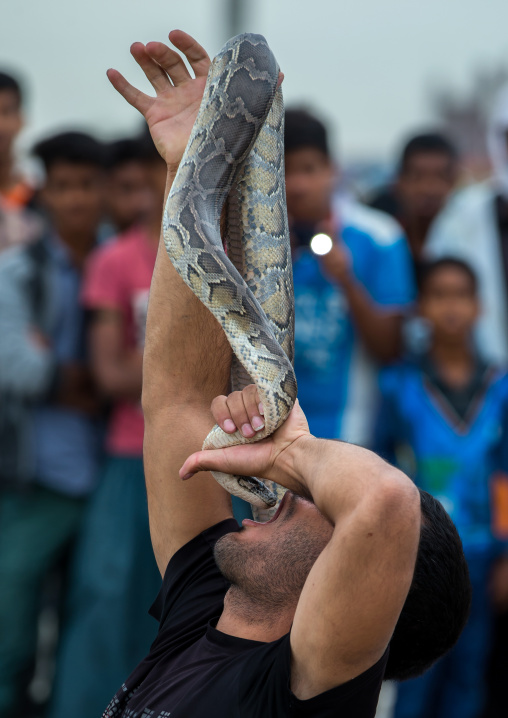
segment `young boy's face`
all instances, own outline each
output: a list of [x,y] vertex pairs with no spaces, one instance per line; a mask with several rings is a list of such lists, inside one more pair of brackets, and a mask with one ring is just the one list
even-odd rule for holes
[[288,213],[293,220],[308,223],[319,222],[329,217],[331,206],[331,199],[335,178],[334,169],[331,160],[320,150],[310,146],[286,152],[285,162],[286,195]]
[[10,89],[0,91],[0,158],[9,158],[12,151],[12,147],[15,139],[22,127],[23,122],[19,98],[16,92]]
[[450,266],[443,266],[432,273],[426,280],[421,293],[419,301],[420,315],[432,324],[434,338],[443,339],[450,341],[464,341],[469,337],[479,313],[479,303],[470,277],[461,268]]
[[99,167],[89,164],[73,163],[61,160],[54,163],[48,170],[46,182],[41,194],[41,198],[47,210],[56,229],[62,236],[92,234],[96,232],[103,211],[104,193],[104,179],[103,172]]

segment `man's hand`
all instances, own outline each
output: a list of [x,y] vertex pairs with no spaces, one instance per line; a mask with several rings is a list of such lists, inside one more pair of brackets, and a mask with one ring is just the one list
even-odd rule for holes
[[156,92],[156,98],[150,97],[131,85],[117,70],[111,69],[107,72],[108,78],[117,91],[145,117],[157,149],[173,175],[176,171],[184,151],[201,102],[210,63],[209,55],[191,36],[181,30],[174,30],[169,33],[170,42],[184,54],[195,74],[195,78],[192,78],[181,56],[177,52],[161,42],[150,42],[146,45],[136,41],[130,48],[132,54]]
[[329,252],[319,258],[323,267],[332,280],[337,282],[341,285],[346,285],[352,278],[352,258],[348,249],[339,236],[335,222],[330,218],[319,223],[315,231],[321,232],[329,236],[332,240],[333,244]]
[[321,257],[322,264],[326,272],[330,277],[344,287],[352,279],[351,272],[351,266],[352,262],[350,253],[346,246],[341,242],[334,241],[332,248],[327,254]]
[[[180,471],[181,478],[188,479],[198,472],[206,470],[223,472],[232,474],[254,476],[271,480],[300,494],[308,494],[308,491],[297,474],[293,464],[292,451],[296,444],[311,437],[306,418],[297,401],[286,421],[275,433],[266,439],[250,444],[214,450],[207,450],[194,453],[185,462]],[[234,433],[238,428],[245,437],[255,436],[256,427],[262,422],[260,408],[262,409],[255,385],[249,385],[240,392],[234,392],[227,396],[218,396],[212,403],[211,409],[215,422],[227,433]]]

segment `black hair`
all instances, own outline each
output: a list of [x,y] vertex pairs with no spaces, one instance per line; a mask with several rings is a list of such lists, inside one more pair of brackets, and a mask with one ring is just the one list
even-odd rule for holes
[[417,272],[417,281],[420,294],[424,292],[429,279],[436,273],[443,268],[450,268],[457,269],[466,275],[471,285],[473,295],[477,295],[478,289],[478,281],[476,273],[469,264],[462,260],[452,256],[446,256],[435,260],[420,263]]
[[302,109],[288,109],[285,114],[285,130],[284,134],[285,148],[285,153],[295,150],[306,148],[314,148],[320,150],[326,157],[330,158],[326,127],[321,121],[307,111]]
[[66,132],[55,135],[36,144],[31,152],[43,162],[47,173],[55,163],[62,162],[73,164],[85,164],[103,168],[106,163],[106,153],[104,144],[90,135],[79,132]]
[[109,143],[106,149],[106,157],[107,167],[111,170],[131,162],[136,162],[143,163],[151,161],[152,157],[152,151],[144,137],[138,137],[134,138],[124,138]]
[[419,547],[411,586],[391,639],[385,679],[404,680],[418,676],[426,670],[438,659],[451,649],[458,639],[468,619],[472,594],[468,567],[458,533],[451,519],[439,501],[426,492],[420,489],[420,499],[422,519]]
[[0,92],[11,92],[17,97],[18,106],[21,106],[23,99],[23,93],[20,81],[12,75],[0,71]]
[[421,154],[441,154],[447,156],[452,164],[458,160],[458,154],[457,150],[451,141],[443,135],[436,132],[413,136],[405,145],[401,153],[399,165],[399,173],[401,174],[406,170],[411,159],[414,155]]

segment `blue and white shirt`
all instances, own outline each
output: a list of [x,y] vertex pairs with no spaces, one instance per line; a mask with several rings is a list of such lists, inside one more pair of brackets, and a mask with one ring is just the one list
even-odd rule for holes
[[397,464],[412,477],[416,484],[439,499],[453,520],[462,539],[467,556],[496,547],[506,547],[506,542],[499,543],[500,536],[495,537],[496,514],[503,509],[495,505],[493,490],[499,471],[506,477],[508,469],[508,374],[491,366],[485,368],[472,397],[466,417],[459,417],[455,409],[433,378],[424,368],[421,360],[409,359],[382,371],[380,377],[381,401],[373,438],[373,449],[389,461]]
[[[325,275],[319,259],[308,248],[300,248],[294,253],[293,264],[295,295],[295,369],[297,377],[300,403],[307,417],[312,434],[326,438],[338,438],[360,444],[366,444],[371,434],[371,425],[377,399],[377,370],[375,364],[367,355],[352,320],[346,296],[338,284]],[[401,311],[413,301],[415,294],[411,259],[408,247],[399,225],[387,215],[347,200],[336,209],[341,238],[351,255],[353,273],[374,301],[385,309]]]

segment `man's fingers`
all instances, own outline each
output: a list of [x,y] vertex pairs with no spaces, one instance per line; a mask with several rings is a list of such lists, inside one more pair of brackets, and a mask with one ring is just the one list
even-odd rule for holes
[[146,50],[149,55],[169,76],[174,85],[177,86],[192,79],[190,74],[181,56],[176,52],[161,42],[151,42],[146,45]]
[[211,407],[212,414],[216,423],[227,433],[233,433],[238,429],[232,419],[230,411],[227,404],[227,396],[218,396],[213,401]]
[[145,74],[150,83],[151,83],[157,94],[161,94],[168,91],[172,86],[170,81],[167,75],[158,63],[153,60],[148,53],[144,45],[140,42],[132,43],[130,50],[132,55]]
[[121,73],[114,69],[108,69],[107,74],[108,78],[115,89],[123,96],[125,100],[142,114],[145,115],[151,106],[154,100],[133,86],[125,79]]
[[255,434],[255,429],[251,426],[249,417],[243,399],[243,393],[240,391],[234,391],[227,398],[227,405],[233,421],[240,431],[243,436],[247,438],[252,438]]
[[250,424],[256,432],[264,428],[265,424],[260,414],[259,406],[260,402],[256,386],[252,384],[244,388],[242,392],[243,400]]
[[[229,463],[224,449],[216,449],[196,452],[188,457],[179,471],[180,478],[184,480],[188,479],[200,471],[216,470],[225,471],[229,471]],[[239,447],[231,447],[234,448],[241,448]]]
[[250,475],[261,476],[266,460],[260,456],[265,454],[265,440],[254,444],[234,446],[220,449],[203,450],[193,454],[187,458],[179,472],[180,477],[184,480],[190,478],[195,474],[201,471],[218,471],[231,474]]
[[219,396],[214,399],[211,406],[211,410],[215,421],[226,433],[233,433],[238,429],[247,438],[252,438],[259,431],[263,429],[265,425],[262,416],[262,408],[256,386],[254,384],[246,386],[242,391],[233,392],[228,396]]
[[207,76],[210,64],[210,58],[202,46],[191,36],[180,30],[174,30],[169,33],[169,38],[173,45],[185,55],[197,77]]

